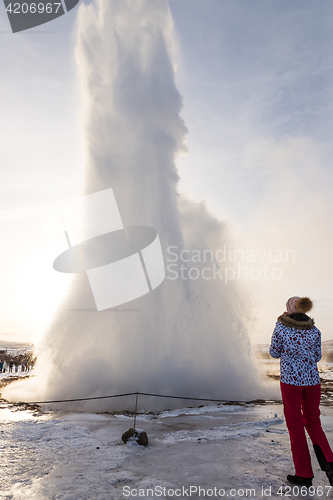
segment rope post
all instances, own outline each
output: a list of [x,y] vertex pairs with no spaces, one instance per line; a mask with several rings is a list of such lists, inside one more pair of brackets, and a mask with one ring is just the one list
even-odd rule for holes
[[138,397],[139,393],[136,393],[135,411],[134,412],[134,432],[136,428],[136,419],[137,413]]

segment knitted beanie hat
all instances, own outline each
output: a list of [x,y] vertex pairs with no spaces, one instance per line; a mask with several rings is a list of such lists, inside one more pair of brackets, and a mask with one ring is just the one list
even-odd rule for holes
[[303,298],[296,296],[294,296],[289,298],[286,304],[287,312],[288,314],[297,313],[305,313],[311,310],[313,305],[312,301],[307,297],[303,297]]

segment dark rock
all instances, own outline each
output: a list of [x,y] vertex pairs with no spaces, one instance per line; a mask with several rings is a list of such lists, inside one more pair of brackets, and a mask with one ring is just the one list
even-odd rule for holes
[[147,446],[148,444],[148,437],[145,431],[141,431],[136,433],[137,435],[137,441],[139,445],[143,446]]
[[133,429],[135,428],[129,428],[122,436],[122,440],[125,444],[129,441],[136,441],[139,445],[143,446],[147,446],[148,444],[148,437],[145,431],[135,430]]
[[133,436],[134,432],[134,428],[132,428],[128,429],[125,433],[123,433],[122,437],[122,441],[126,444],[127,441]]

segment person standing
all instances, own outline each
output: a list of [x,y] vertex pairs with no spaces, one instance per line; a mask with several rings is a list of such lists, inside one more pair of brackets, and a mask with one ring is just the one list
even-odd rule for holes
[[317,364],[321,357],[321,332],[314,324],[314,320],[305,314],[312,309],[313,302],[307,297],[292,296],[286,303],[287,311],[278,318],[272,337],[269,352],[273,358],[280,358],[280,384],[285,418],[290,437],[292,455],[295,468],[295,474],[286,476],[288,481],[295,484],[308,486],[312,486],[313,472],[305,431],[306,430],[312,442],[317,459],[322,470],[325,471],[331,485],[333,486],[333,453],[321,425],[319,404],[320,406],[321,388]]

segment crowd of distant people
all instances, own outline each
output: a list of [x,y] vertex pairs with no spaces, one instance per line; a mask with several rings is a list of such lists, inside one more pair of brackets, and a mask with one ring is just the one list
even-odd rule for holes
[[27,372],[31,371],[35,364],[37,359],[31,352],[26,354],[22,354],[13,356],[6,354],[0,356],[0,373],[6,373],[6,372],[10,373]]

